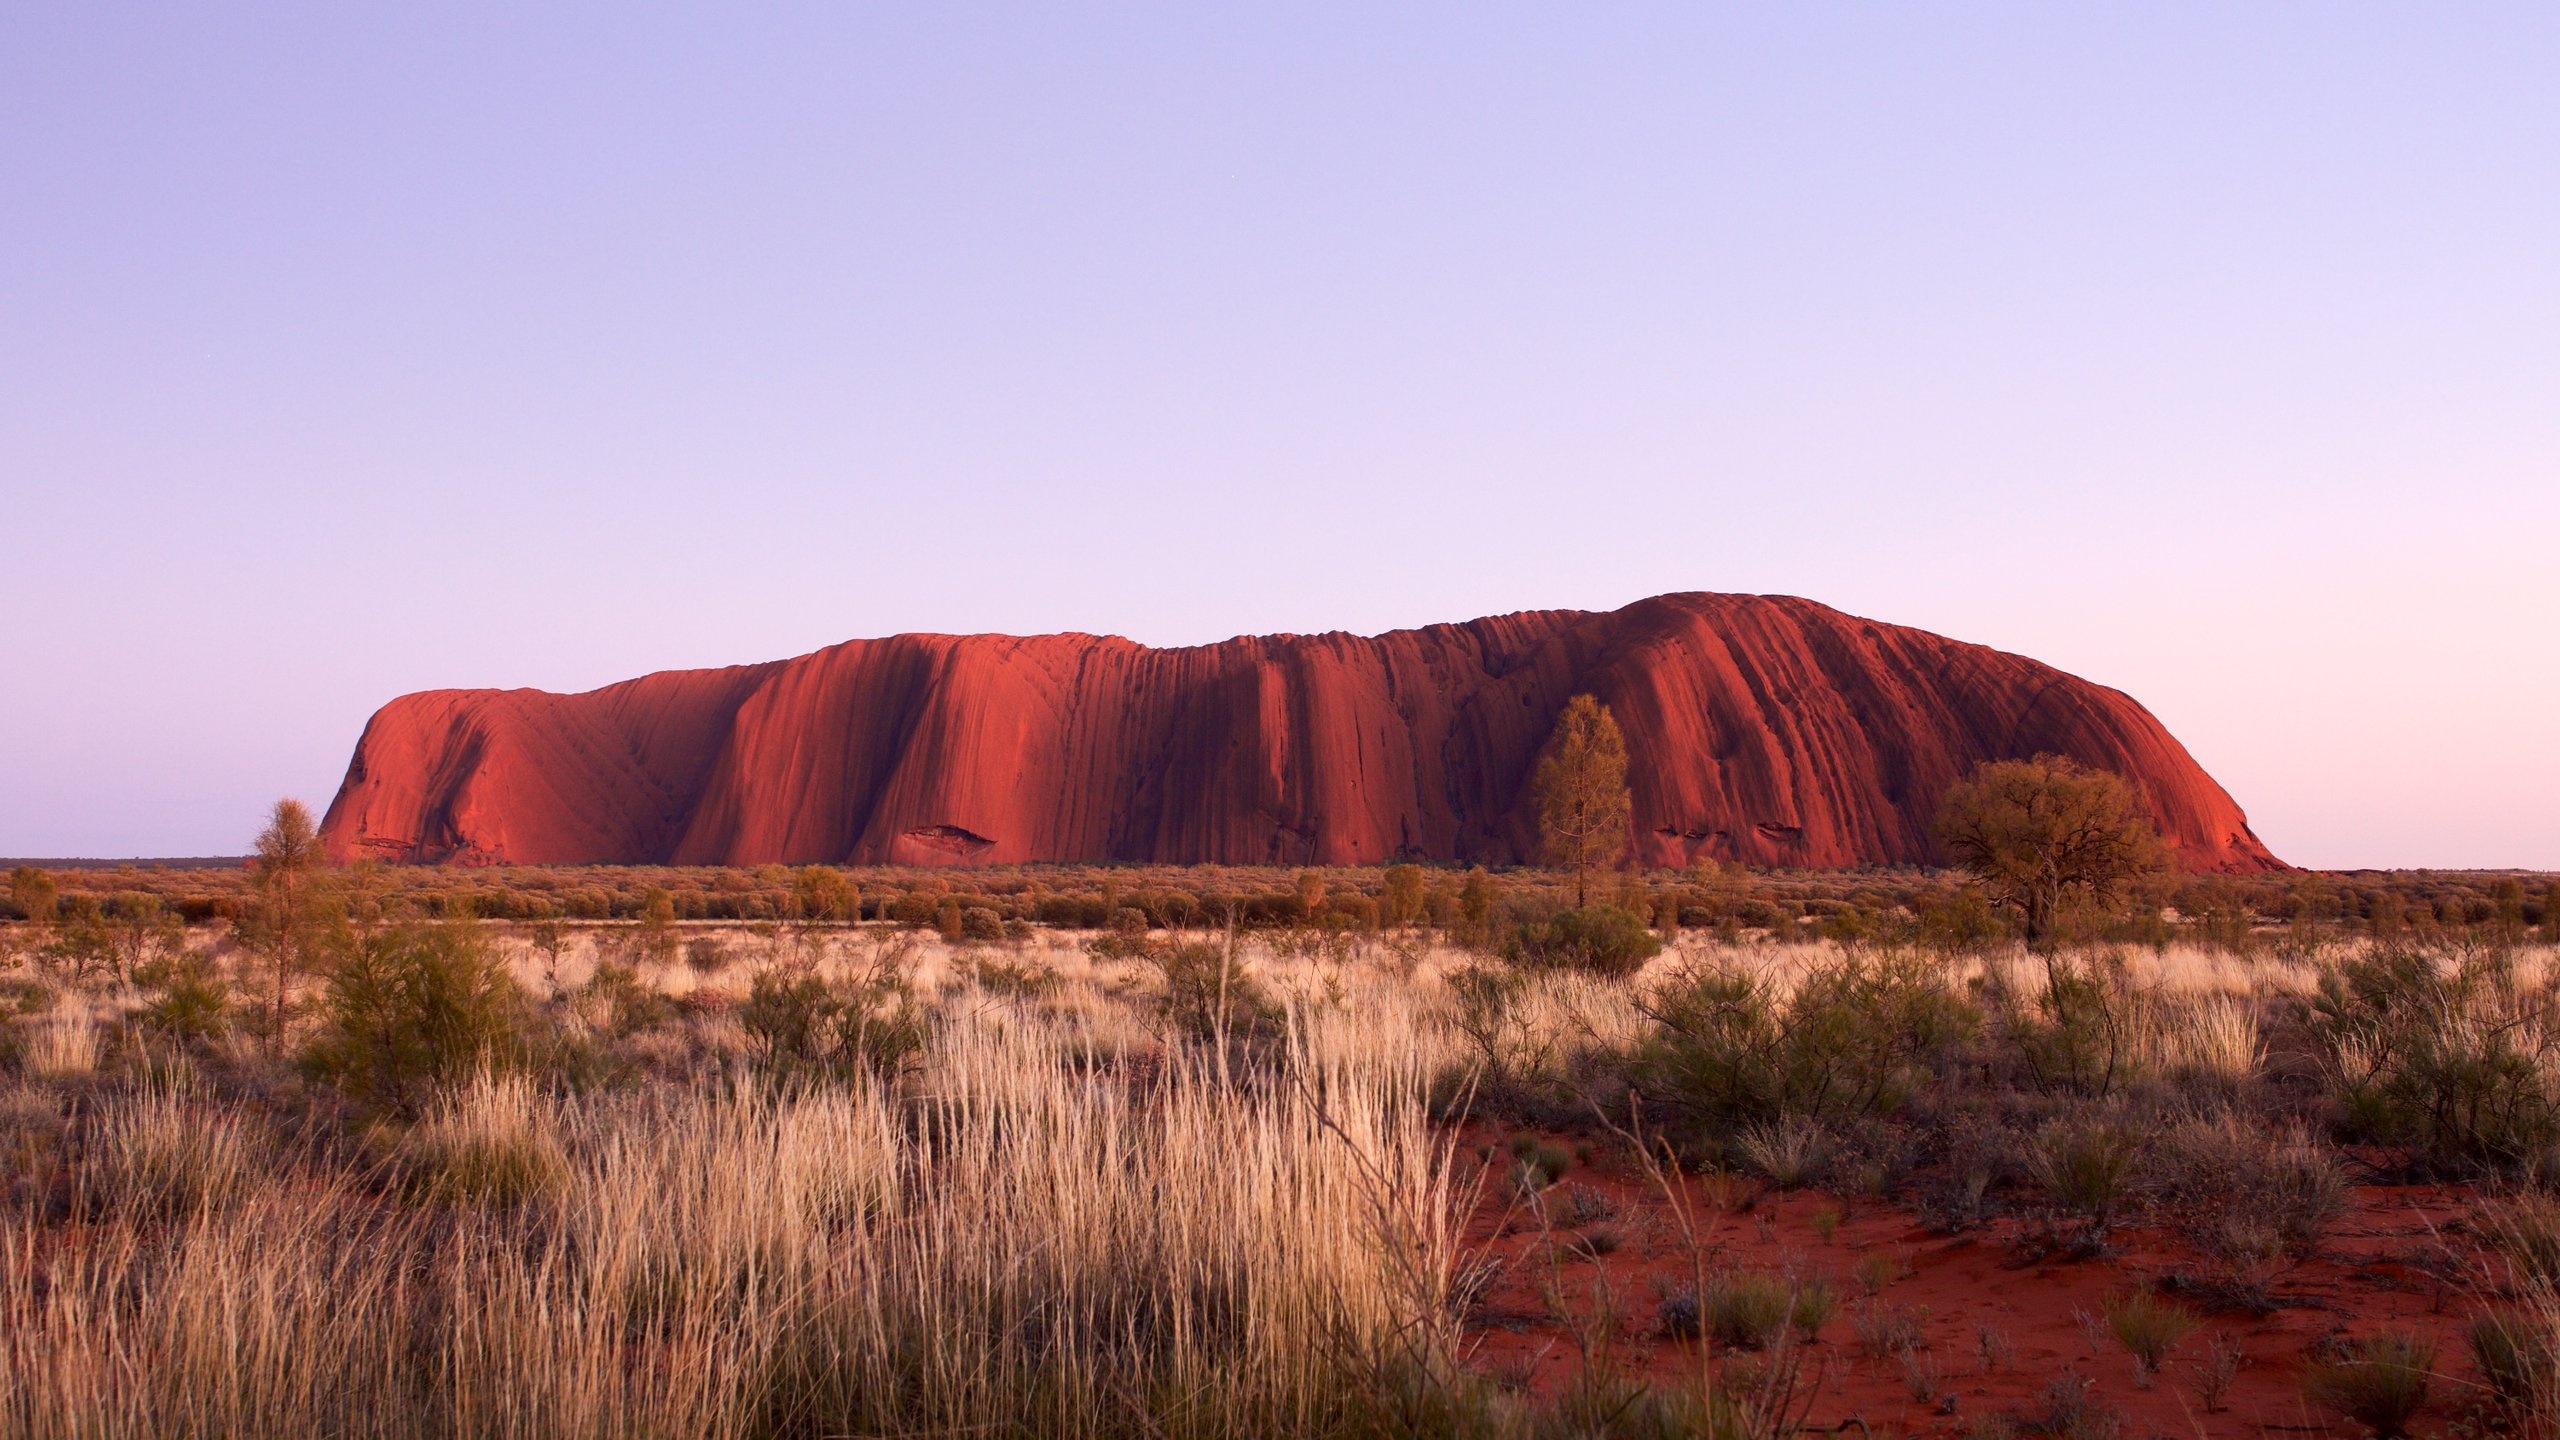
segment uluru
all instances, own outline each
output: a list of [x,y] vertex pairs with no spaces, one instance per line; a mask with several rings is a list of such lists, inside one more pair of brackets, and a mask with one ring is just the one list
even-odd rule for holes
[[1934,862],[1931,820],[1946,788],[1979,761],[2056,753],[2137,783],[2181,866],[2197,872],[2283,868],[2251,831],[2240,807],[2135,699],[2030,659],[1786,597],[1679,592],[1606,612],[1532,611],[1377,635],[1272,635],[1161,649],[1114,636],[909,634],[847,642],[787,661],[649,675],[585,693],[442,689],[395,698],[370,720],[322,827],[332,853],[408,863],[989,864],[1053,861],[1302,865],[1527,861],[1536,843],[1528,774],[1562,707],[1586,691],[1612,708],[1627,741],[1635,864],[1678,867],[1701,857],[1768,866],[1845,867]]

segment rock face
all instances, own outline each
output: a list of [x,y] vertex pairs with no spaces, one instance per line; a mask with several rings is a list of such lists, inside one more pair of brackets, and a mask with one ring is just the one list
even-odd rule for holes
[[1536,851],[1528,773],[1566,700],[1587,691],[1611,707],[1627,739],[1635,862],[1670,867],[1698,858],[1821,868],[1932,861],[1931,820],[1944,790],[1978,761],[2054,752],[2137,780],[2182,863],[2195,871],[2280,869],[2232,800],[2143,707],[2127,696],[2021,657],[1783,597],[1675,593],[1606,613],[1543,610],[1387,634],[1245,637],[1203,647],[1155,650],[1118,637],[905,635],[846,643],[795,659],[729,669],[659,673],[575,696],[528,690],[431,691],[395,699],[371,719],[322,830],[334,854],[416,862],[958,865],[1056,861],[1323,865],[1415,860],[1525,861]]

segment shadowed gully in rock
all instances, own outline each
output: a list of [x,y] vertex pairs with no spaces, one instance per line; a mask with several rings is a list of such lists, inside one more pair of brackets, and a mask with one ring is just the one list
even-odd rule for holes
[[1930,821],[1947,786],[1979,761],[2055,752],[2136,780],[2182,864],[2197,871],[2279,868],[2232,799],[2134,699],[2023,657],[1852,616],[1800,598],[1687,593],[1651,598],[1612,612],[1534,611],[1379,635],[1247,636],[1212,645],[1158,650],[1114,636],[905,635],[849,642],[794,659],[718,670],[662,672],[583,694],[451,689],[399,697],[372,717],[323,827],[334,854],[419,862],[988,864],[1045,861],[1355,865],[1402,858],[1500,863],[1533,859],[1536,836],[1527,782],[1537,752],[1569,697],[1589,691],[1613,709],[1629,751],[1634,864],[1680,866],[1698,857],[1770,865],[1836,867],[1933,861]]

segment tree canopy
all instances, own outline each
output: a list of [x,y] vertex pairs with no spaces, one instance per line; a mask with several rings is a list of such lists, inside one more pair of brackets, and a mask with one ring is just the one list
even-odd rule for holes
[[1989,901],[2022,915],[2030,944],[2046,941],[2067,902],[2109,903],[2139,878],[2166,868],[2167,855],[2140,793],[2119,775],[2091,769],[2060,755],[2043,754],[2028,760],[1985,762],[1949,790],[1937,819],[1936,836],[1951,862],[1975,875]]

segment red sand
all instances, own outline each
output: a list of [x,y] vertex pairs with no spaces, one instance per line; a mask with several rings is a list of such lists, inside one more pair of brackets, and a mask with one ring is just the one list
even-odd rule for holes
[[[1718,1212],[1693,1181],[1683,1186],[1708,1236],[1708,1266],[1828,1275],[1838,1306],[1813,1345],[1799,1347],[1815,1426],[1859,1418],[1881,1433],[1958,1435],[1987,1415],[2034,1416],[2053,1376],[2073,1370],[2095,1382],[2094,1396],[2125,1417],[2125,1437],[2361,1433],[2300,1398],[2306,1351],[2325,1336],[2363,1336],[2385,1328],[2407,1329],[2438,1343],[2437,1384],[2420,1432],[2433,1434],[2481,1399],[2462,1338],[2486,1268],[2463,1223],[2470,1192],[2440,1187],[2354,1187],[2349,1211],[2326,1232],[2319,1254],[2284,1273],[2272,1288],[2281,1307],[2261,1319],[2244,1312],[2207,1313],[2148,1389],[2136,1385],[2132,1359],[2109,1334],[2094,1349],[2075,1311],[2098,1317],[2102,1298],[2162,1278],[2186,1259],[2171,1236],[2144,1228],[2116,1229],[2102,1259],[2025,1263],[2012,1243],[2024,1222],[2005,1217],[1958,1236],[1928,1231],[1905,1210],[1811,1191],[1785,1193],[1737,1181],[1738,1205]],[[1616,1213],[1586,1228],[1616,1230],[1623,1246],[1598,1258],[1574,1251],[1572,1229],[1546,1233],[1492,1175],[1469,1235],[1469,1258],[1495,1257],[1505,1264],[1469,1322],[1473,1365],[1551,1394],[1580,1372],[1576,1343],[1549,1295],[1582,1317],[1616,1310],[1622,1355],[1644,1371],[1668,1378],[1699,1373],[1698,1343],[1661,1337],[1658,1304],[1693,1285],[1692,1253],[1657,1183],[1606,1164],[1577,1166],[1560,1182],[1599,1192]],[[1927,1309],[1920,1334],[1953,1407],[1916,1402],[1899,1364],[1862,1355],[1852,1316],[1862,1297],[1853,1267],[1877,1251],[1903,1256],[1908,1273],[1883,1287],[1881,1302]],[[2234,1339],[2247,1355],[2218,1413],[2206,1413],[2190,1383],[2216,1332]],[[1983,1326],[2002,1334],[2014,1357],[2005,1368],[1985,1370],[1976,1337]],[[1827,1209],[1846,1214],[1826,1244],[1814,1216]]]
[[528,690],[431,691],[394,700],[371,720],[322,829],[333,854],[427,863],[978,864],[1048,861],[1363,865],[1403,859],[1509,862],[1530,856],[1535,828],[1525,781],[1566,700],[1587,691],[1612,707],[1629,747],[1636,865],[1680,866],[1700,857],[1772,866],[1838,867],[1930,861],[1932,811],[1950,784],[1979,760],[2055,752],[2138,780],[2187,869],[2246,871],[2279,868],[2230,798],[2132,698],[2017,656],[1784,598],[1680,593],[1605,612],[1529,612],[1378,636],[1265,636],[1163,651],[1115,637],[909,635],[851,642],[796,659],[722,670],[665,672],[576,696]]

